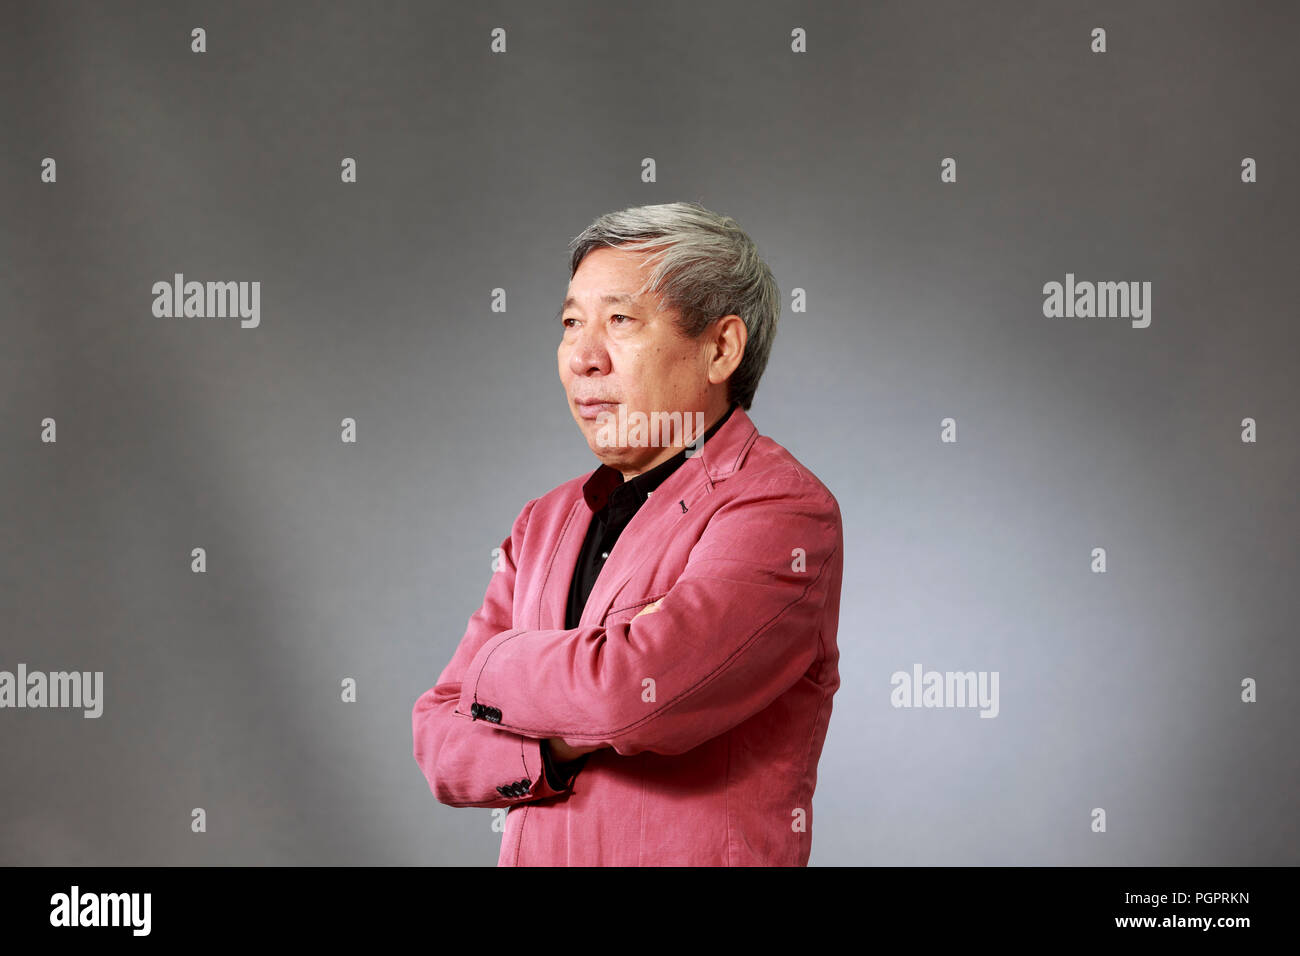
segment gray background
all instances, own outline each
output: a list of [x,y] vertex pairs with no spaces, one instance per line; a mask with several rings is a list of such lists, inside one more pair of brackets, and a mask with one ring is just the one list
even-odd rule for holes
[[[841,677],[816,790],[812,864],[1296,864],[1297,705],[1296,178],[1295,3],[659,3],[506,4],[6,3],[0,16],[3,150],[0,185],[1,668],[104,670],[105,716],[88,721],[77,711],[0,710],[0,864],[495,864],[492,812],[439,806],[411,757],[410,708],[448,661],[491,577],[490,554],[527,500],[597,465],[566,409],[555,360],[568,240],[602,211],[686,199],[736,217],[758,242],[787,299],[775,348],[751,415],[835,492],[846,520]],[[891,708],[889,674],[912,666],[1001,672],[1001,714]],[[177,272],[190,279],[262,282],[261,327],[241,330],[237,319],[153,318],[151,285]],[[1042,317],[1042,283],[1078,279],[1152,281],[1152,323]],[[339,183],[341,157],[357,158],[359,183]],[[1259,161],[1259,183],[1240,183],[1241,157]],[[1260,680],[1259,703],[1239,701],[1244,676]],[[1109,53],[1089,52],[1092,27],[1107,28]],[[341,418],[358,420],[358,444],[339,442]],[[809,53],[789,52],[791,28],[807,29]],[[208,53],[189,52],[193,26],[208,29]],[[658,183],[640,183],[641,157],[656,157]],[[208,833],[190,833],[190,808],[207,809]],[[939,183],[939,162],[957,158],[958,183]],[[945,416],[958,419],[958,444],[938,441]],[[58,444],[39,442],[43,417],[58,420]],[[58,160],[58,184],[38,180],[43,157]],[[344,676],[358,679],[358,703],[338,700]],[[189,571],[194,546],[208,549],[208,573]],[[495,26],[507,28],[507,54],[488,52]],[[1239,441],[1245,416],[1259,421],[1258,444]],[[1108,574],[1088,570],[1096,546],[1108,549]],[[507,289],[509,312],[490,312],[492,288]],[[1108,832],[1090,832],[1091,808],[1107,809]],[[789,311],[794,287],[807,289],[808,312]]]

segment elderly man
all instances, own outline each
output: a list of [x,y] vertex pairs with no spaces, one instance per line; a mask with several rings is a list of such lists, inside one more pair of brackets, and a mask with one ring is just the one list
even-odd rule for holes
[[814,475],[777,442],[759,434],[747,413],[769,356],[780,309],[779,290],[751,239],[731,220],[691,203],[671,203],[607,213],[575,239],[557,358],[569,408],[600,466],[526,503],[501,547],[498,568],[451,661],[413,708],[414,756],[438,801],[455,807],[508,807],[498,865],[807,865],[811,847],[812,796],[839,675],[836,639],[843,558],[838,502]]

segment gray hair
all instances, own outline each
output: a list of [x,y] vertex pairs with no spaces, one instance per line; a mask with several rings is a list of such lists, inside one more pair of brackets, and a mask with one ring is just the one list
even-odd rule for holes
[[760,257],[755,243],[732,218],[715,213],[691,201],[628,208],[600,216],[571,242],[570,278],[586,256],[600,246],[617,246],[629,251],[648,252],[647,263],[656,265],[637,295],[662,294],[665,306],[678,311],[677,329],[684,337],[697,338],[717,319],[734,313],[742,318],[748,332],[742,360],[728,380],[727,397],[748,411],[769,357],[781,309],[780,292],[770,269]]

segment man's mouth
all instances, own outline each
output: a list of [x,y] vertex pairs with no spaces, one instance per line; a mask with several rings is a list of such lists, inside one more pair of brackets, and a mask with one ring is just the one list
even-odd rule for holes
[[612,400],[597,398],[576,399],[580,417],[586,420],[595,420],[603,413],[615,414],[620,403]]

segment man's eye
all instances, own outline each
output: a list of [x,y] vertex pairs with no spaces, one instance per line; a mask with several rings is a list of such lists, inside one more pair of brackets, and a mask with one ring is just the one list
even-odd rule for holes
[[[574,327],[570,324],[578,320],[570,318],[566,319],[562,319],[562,325],[565,329]],[[615,314],[610,317],[613,319],[625,319],[629,321],[634,321],[628,316],[620,314]]]

